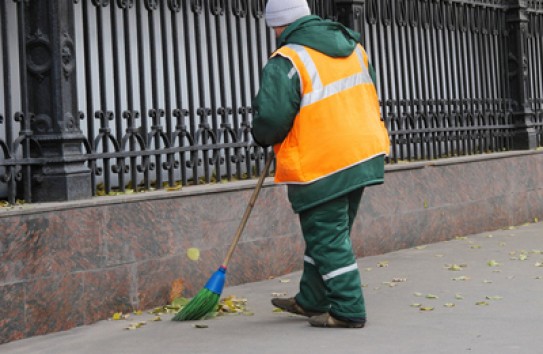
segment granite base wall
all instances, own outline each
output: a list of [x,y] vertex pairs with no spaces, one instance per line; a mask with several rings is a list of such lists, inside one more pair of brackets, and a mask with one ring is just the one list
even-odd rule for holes
[[[221,263],[238,225],[256,181],[243,181],[221,185],[188,187],[176,192],[156,192],[114,197],[100,197],[78,202],[33,204],[0,209],[0,343],[67,329],[110,317],[115,312],[150,308],[167,303],[172,281],[182,278],[185,296],[193,296]],[[385,184],[366,189],[360,211],[353,228],[353,245],[358,257],[379,254],[532,221],[543,216],[543,152],[531,152],[498,154],[387,166]],[[269,179],[263,188],[228,270],[227,285],[256,281],[301,269],[304,246],[297,218],[291,211],[284,186],[276,185]],[[187,249],[193,247],[200,249],[200,259],[194,262],[187,257]]]

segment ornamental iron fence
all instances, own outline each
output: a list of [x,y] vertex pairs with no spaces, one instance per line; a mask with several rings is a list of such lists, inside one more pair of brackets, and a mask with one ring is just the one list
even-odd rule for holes
[[[268,151],[256,145],[251,138],[252,99],[257,92],[261,69],[275,48],[275,38],[264,22],[265,0],[8,0],[0,2],[1,57],[0,62],[3,92],[0,98],[0,197],[12,204],[19,198],[29,202],[73,200],[104,194],[127,193],[250,178],[260,175]],[[543,25],[543,1],[505,0],[308,0],[313,13],[340,22],[362,33],[362,42],[376,71],[382,116],[389,130],[392,146],[388,162],[424,160],[543,146]]]

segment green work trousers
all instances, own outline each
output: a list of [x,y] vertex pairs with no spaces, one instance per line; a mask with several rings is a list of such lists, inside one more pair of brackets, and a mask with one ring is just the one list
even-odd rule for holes
[[350,234],[355,217],[357,213],[364,188],[361,188],[302,212],[299,215],[302,230],[306,245],[303,273],[301,279],[299,292],[296,296],[296,302],[308,311],[323,312],[329,312],[337,318],[358,321],[365,319],[366,315],[364,300],[362,292],[360,276],[351,243]]

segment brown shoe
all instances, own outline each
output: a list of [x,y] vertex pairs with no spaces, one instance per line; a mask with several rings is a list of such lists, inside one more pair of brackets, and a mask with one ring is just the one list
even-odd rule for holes
[[312,317],[308,320],[311,326],[317,327],[340,328],[363,328],[366,322],[356,322],[346,321],[340,320],[334,317],[329,313],[324,314]]
[[317,316],[323,314],[322,312],[313,312],[304,310],[296,301],[294,297],[290,298],[272,298],[271,302],[274,306],[287,312],[308,317]]

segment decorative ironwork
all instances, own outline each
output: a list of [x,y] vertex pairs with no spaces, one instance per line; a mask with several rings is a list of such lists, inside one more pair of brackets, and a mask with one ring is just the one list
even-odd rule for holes
[[[0,200],[5,194],[11,203],[20,197],[32,202],[33,192],[63,160],[87,164],[93,194],[146,190],[247,178],[260,174],[266,151],[255,144],[251,138],[252,100],[257,91],[261,68],[275,48],[275,37],[262,20],[266,0],[92,0],[64,2],[0,1],[0,25],[3,45],[0,64],[4,79],[3,106],[0,112]],[[360,0],[346,1],[308,0],[311,10],[320,16],[341,21],[362,33],[362,42],[375,69],[382,116],[389,129],[392,143],[390,163],[499,151],[543,145],[543,59],[543,1],[479,0]],[[73,7],[73,12],[59,6],[51,20],[75,24],[80,38],[65,24],[58,33],[46,30],[47,24],[26,23],[27,12],[35,5],[49,3]],[[56,72],[61,74],[56,82],[66,92],[61,115],[42,108],[34,99]],[[55,143],[72,152],[65,156],[51,156]],[[11,76],[15,67],[23,68],[16,79]],[[17,32],[16,43],[11,38],[11,32]],[[77,138],[82,130],[85,139]]]

